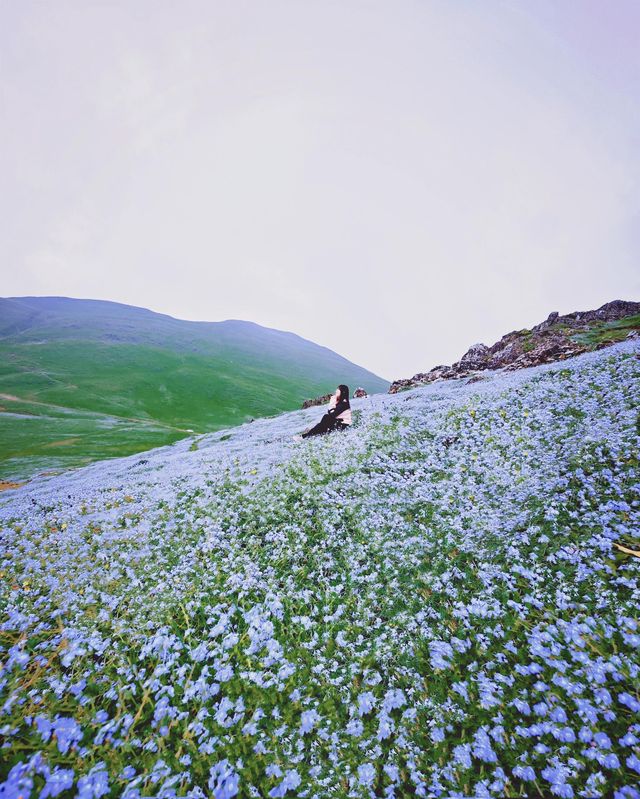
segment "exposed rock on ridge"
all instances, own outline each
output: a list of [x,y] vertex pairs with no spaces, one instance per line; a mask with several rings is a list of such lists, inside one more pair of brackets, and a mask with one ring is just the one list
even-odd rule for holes
[[451,365],[437,365],[427,373],[419,373],[408,379],[399,379],[392,383],[388,393],[394,393],[438,380],[469,376],[471,381],[483,379],[479,372],[498,369],[511,370],[568,358],[585,351],[602,348],[629,336],[640,335],[640,302],[614,300],[595,310],[574,312],[561,316],[556,312],[549,313],[548,318],[531,329],[516,330],[506,334],[490,347],[482,343],[473,344],[460,360]]
[[314,406],[321,405],[325,404],[329,402],[331,397],[331,393],[312,399],[305,400],[302,404],[301,408],[304,409]]

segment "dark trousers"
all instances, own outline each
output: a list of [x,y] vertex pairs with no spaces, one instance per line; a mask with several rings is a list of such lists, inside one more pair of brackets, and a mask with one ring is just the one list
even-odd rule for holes
[[325,413],[319,422],[312,428],[301,435],[304,438],[316,435],[328,433],[335,429],[343,429],[348,426],[336,419],[327,413]]

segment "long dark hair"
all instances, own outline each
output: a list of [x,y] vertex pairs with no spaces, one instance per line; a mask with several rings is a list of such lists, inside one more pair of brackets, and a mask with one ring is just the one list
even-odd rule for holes
[[349,390],[348,386],[344,384],[340,384],[338,387],[340,390],[340,402],[346,401],[347,404],[350,408],[349,397]]

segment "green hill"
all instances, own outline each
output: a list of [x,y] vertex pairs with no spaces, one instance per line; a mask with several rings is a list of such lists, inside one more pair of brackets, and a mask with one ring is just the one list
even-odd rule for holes
[[390,383],[335,353],[292,333],[266,328],[248,321],[190,322],[119,303],[58,297],[0,298],[0,477],[16,479],[38,470],[74,466],[101,458],[128,454],[175,441],[191,431],[206,432],[299,408],[304,399],[327,393],[339,383],[363,387],[370,393],[386,391]]

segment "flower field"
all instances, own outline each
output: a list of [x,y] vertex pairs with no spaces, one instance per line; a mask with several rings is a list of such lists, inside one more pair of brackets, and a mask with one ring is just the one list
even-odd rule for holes
[[289,797],[329,798],[354,797],[640,797],[640,559],[631,553],[640,550],[640,344],[631,340],[562,362],[509,373],[492,373],[470,385],[457,380],[353,401],[354,429],[294,443],[290,437],[318,419],[322,409],[299,411],[33,482],[0,498],[0,797],[127,797]]

